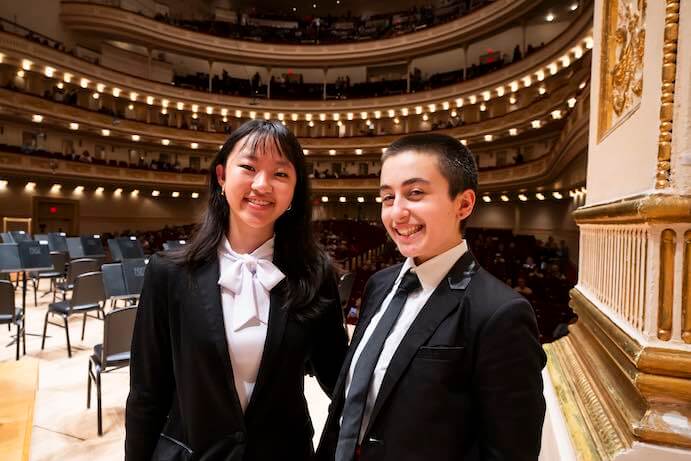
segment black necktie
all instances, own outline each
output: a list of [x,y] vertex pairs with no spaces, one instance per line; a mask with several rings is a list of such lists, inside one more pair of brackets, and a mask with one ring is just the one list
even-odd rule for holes
[[386,339],[401,312],[409,293],[417,289],[421,286],[417,275],[408,270],[400,283],[394,296],[362,351],[355,366],[348,393],[346,397],[342,413],[342,419],[336,451],[335,461],[351,461],[354,457],[356,447],[358,443],[361,426],[373,373]]

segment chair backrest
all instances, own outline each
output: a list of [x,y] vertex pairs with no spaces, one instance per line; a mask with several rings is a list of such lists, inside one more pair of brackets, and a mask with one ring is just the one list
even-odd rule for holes
[[341,306],[345,307],[349,300],[353,286],[354,282],[354,273],[350,272],[347,272],[340,277],[338,285],[339,296],[341,301]]
[[99,271],[95,272],[88,272],[77,276],[74,282],[74,287],[72,296],[70,299],[70,308],[75,310],[92,308],[96,305],[103,305],[100,303],[105,303],[106,298],[104,289],[103,276],[102,272]]
[[67,283],[73,284],[76,278],[76,277],[80,275],[85,273],[99,271],[98,260],[91,258],[81,258],[79,259],[75,259],[71,261],[67,271]]
[[106,314],[104,324],[104,333],[102,353],[102,363],[106,363],[106,358],[118,354],[124,354],[130,351],[137,309],[137,307],[129,307],[115,310]]
[[15,309],[15,298],[14,285],[10,281],[4,280],[0,280],[0,315],[11,315],[14,321]]
[[127,295],[127,291],[123,274],[122,263],[108,263],[102,265],[101,270],[102,268],[104,283],[105,293],[108,299],[115,296],[123,296]]
[[144,276],[146,267],[146,262],[144,258],[140,258],[136,259],[127,259],[122,262],[122,268],[128,295],[140,295],[143,285]]
[[67,257],[65,253],[55,251],[51,251],[50,254],[51,262],[52,260],[53,270],[50,272],[57,272],[64,275],[67,259]]

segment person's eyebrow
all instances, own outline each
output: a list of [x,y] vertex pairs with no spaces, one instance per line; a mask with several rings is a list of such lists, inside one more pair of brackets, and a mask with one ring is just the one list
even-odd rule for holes
[[[253,152],[244,152],[240,154],[240,158],[248,159],[253,161],[257,161],[259,157]],[[282,159],[276,161],[277,165],[281,167],[286,167],[290,165],[290,162],[282,158]]]
[[[427,184],[428,185],[432,183],[428,180],[423,178],[417,177],[413,177],[415,178],[410,178],[404,181],[403,180],[402,186],[408,186],[412,184],[419,183]],[[391,186],[384,184],[379,187],[380,192],[384,189],[391,189]]]

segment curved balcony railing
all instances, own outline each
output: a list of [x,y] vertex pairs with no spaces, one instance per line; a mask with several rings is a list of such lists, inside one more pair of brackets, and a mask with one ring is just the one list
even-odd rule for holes
[[450,22],[427,29],[393,38],[357,43],[321,45],[280,45],[228,39],[197,32],[166,24],[127,10],[102,4],[66,1],[62,1],[60,18],[65,25],[75,30],[97,33],[101,36],[132,41],[152,48],[224,62],[232,62],[262,66],[270,63],[276,67],[339,67],[399,61],[460,45],[504,26],[524,16],[536,3],[532,0],[497,0],[483,8]]
[[[166,172],[109,166],[38,157],[24,154],[0,152],[0,173],[8,175],[35,178],[63,178],[109,184],[126,185],[132,188],[141,186],[159,189],[164,188],[179,190],[195,190],[203,193],[208,179],[208,175],[202,174]],[[480,189],[484,192],[488,192],[541,186],[556,178],[577,157],[587,151],[588,137],[589,107],[588,90],[561,124],[561,129],[548,153],[534,160],[525,163],[479,170]],[[359,192],[373,194],[379,189],[379,178],[342,178],[340,179],[312,179],[312,188],[315,194],[338,191]],[[522,143],[527,142],[525,137],[515,141]],[[504,142],[509,145],[510,140]]]
[[[188,130],[122,119],[115,126],[111,116],[73,106],[58,103],[35,96],[0,88],[0,105],[10,112],[31,121],[33,114],[42,114],[44,124],[49,124],[65,129],[72,123],[79,123],[80,133],[89,132],[98,136],[104,129],[109,131],[110,136],[131,139],[132,135],[137,135],[140,142],[161,146],[163,140],[167,140],[166,145],[190,147],[194,145],[202,150],[214,151],[225,141],[227,134]],[[484,141],[489,134],[494,140],[509,136],[509,129],[524,131],[531,128],[536,120],[540,127],[560,118],[568,112],[567,101],[572,100],[579,91],[578,87],[588,76],[588,67],[582,67],[563,85],[550,92],[542,98],[526,106],[486,120],[447,129],[435,130],[464,140],[471,143]],[[301,138],[301,142],[306,149],[325,152],[332,149],[342,152],[354,152],[357,148],[368,152],[381,149],[389,144],[401,134],[376,136],[359,136],[340,138]],[[559,111],[559,116],[554,115],[554,111]]]
[[533,82],[562,71],[574,61],[580,59],[592,44],[590,33],[592,19],[590,14],[584,12],[566,31],[544,47],[518,62],[475,79],[419,93],[349,100],[305,101],[257,100],[252,102],[246,98],[222,95],[186,89],[137,77],[102,67],[60,51],[6,32],[0,32],[0,51],[4,62],[21,66],[28,60],[31,69],[43,70],[46,66],[53,69],[54,78],[66,79],[66,74],[75,82],[84,82],[86,88],[94,91],[117,94],[126,99],[136,93],[136,103],[160,108],[169,105],[171,109],[181,106],[186,112],[195,107],[203,108],[210,107],[214,114],[240,112],[244,116],[253,111],[261,114],[262,112],[296,114],[297,120],[306,120],[306,116],[318,113],[367,113],[371,116],[377,111],[384,113],[390,110],[400,113],[417,105],[452,103],[467,104],[474,99],[481,100],[483,93],[496,98],[528,86]]
[[452,0],[442,5],[431,5],[404,10],[394,10],[397,5],[389,5],[389,11],[362,17],[352,15],[350,11],[345,15],[336,15],[317,10],[297,12],[297,8],[293,8],[292,14],[286,11],[257,12],[253,9],[249,11],[218,9],[212,15],[210,11],[195,18],[185,18],[183,13],[171,14],[158,8],[138,2],[115,0],[80,0],[81,3],[93,3],[109,5],[126,10],[178,27],[225,38],[268,43],[312,45],[332,43],[352,43],[367,40],[379,40],[397,36],[449,22],[487,5],[494,0]]
[[155,188],[170,188],[188,190],[203,190],[207,182],[207,175],[201,174],[165,172],[92,164],[66,160],[61,160],[0,151],[0,171],[8,175],[28,177],[32,180],[61,178],[79,180],[89,182],[95,181],[106,184],[130,186],[149,186]]

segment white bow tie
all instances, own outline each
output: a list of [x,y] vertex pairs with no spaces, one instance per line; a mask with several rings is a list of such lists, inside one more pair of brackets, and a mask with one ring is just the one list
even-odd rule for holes
[[218,285],[234,294],[232,318],[232,330],[237,331],[256,322],[268,323],[270,300],[269,292],[286,276],[270,261],[273,255],[273,238],[261,246],[251,254],[240,254],[233,251],[226,239],[220,254],[220,275]]

